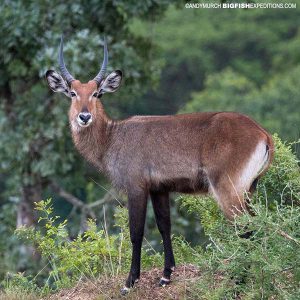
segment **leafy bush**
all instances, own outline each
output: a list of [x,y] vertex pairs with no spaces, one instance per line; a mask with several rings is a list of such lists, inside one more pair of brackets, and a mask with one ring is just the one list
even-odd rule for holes
[[255,197],[255,199],[259,198],[262,202],[264,200],[268,201],[271,206],[276,202],[282,204],[290,204],[295,201],[298,206],[300,203],[300,170],[298,165],[299,161],[295,155],[292,150],[292,145],[296,144],[298,143],[290,143],[282,142],[278,136],[274,134],[273,138],[275,143],[275,153],[274,160],[270,168],[267,173],[263,176],[259,183],[258,192]]
[[[94,220],[88,220],[88,228],[83,234],[79,234],[74,240],[70,240],[67,230],[67,221],[58,222],[59,216],[53,216],[53,208],[51,203],[51,199],[36,203],[36,209],[41,213],[38,222],[43,224],[42,228],[38,229],[23,227],[16,230],[16,234],[23,240],[35,245],[37,249],[48,262],[50,269],[45,287],[54,290],[62,287],[69,286],[73,283],[82,278],[95,278],[99,276],[111,277],[119,274],[129,269],[131,254],[131,245],[129,235],[127,209],[119,207],[115,215],[116,219],[116,224],[120,229],[120,233],[115,235],[109,235],[106,226],[101,230],[98,229]],[[146,246],[143,253],[143,266],[146,267],[156,265],[161,259],[161,255],[157,253],[151,256],[147,255],[153,251]]]
[[6,279],[4,280],[3,284],[5,291],[5,296],[0,293],[0,299],[3,300],[7,299],[12,300],[16,299],[17,300],[25,300],[29,299],[32,300],[37,299],[36,294],[38,293],[39,289],[32,279],[33,278],[28,278],[23,275],[22,273],[12,274],[11,275],[10,273],[6,275]]
[[[190,289],[195,299],[199,299],[195,295],[201,295],[200,299],[231,299],[239,295],[244,299],[275,299],[297,299],[300,295],[299,291],[300,269],[300,218],[300,208],[292,206],[277,206],[277,210],[271,210],[260,202],[251,207],[257,212],[256,216],[252,217],[246,214],[236,220],[234,226],[229,226],[223,218],[208,228],[210,242],[204,251],[189,251],[192,255],[194,263],[200,267],[201,275],[200,280]],[[249,239],[240,238],[240,235],[250,230],[254,232],[253,236]]]

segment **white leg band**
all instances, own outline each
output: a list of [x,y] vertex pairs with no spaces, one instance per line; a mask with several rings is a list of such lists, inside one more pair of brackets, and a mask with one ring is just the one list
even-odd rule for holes
[[170,282],[170,279],[164,278],[166,277],[161,277],[161,281],[162,280],[166,282]]

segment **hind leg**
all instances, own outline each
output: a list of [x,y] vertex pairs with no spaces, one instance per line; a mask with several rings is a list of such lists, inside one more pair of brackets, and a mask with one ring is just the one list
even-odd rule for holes
[[[258,182],[258,177],[253,181],[251,185],[249,184],[250,188],[240,188],[229,176],[225,176],[218,180],[211,180],[211,191],[216,199],[226,218],[233,222],[235,217],[242,214],[246,212],[253,216],[254,214],[249,205],[250,197],[255,192],[256,186]],[[252,231],[248,231],[238,236],[247,239],[252,237],[253,233]]]
[[245,191],[236,184],[234,180],[227,175],[221,178],[215,179],[210,179],[210,189],[213,195],[217,201],[225,216],[225,217],[231,221],[233,221],[236,216],[240,215],[245,212],[248,212],[248,206],[244,195]]
[[[255,192],[257,187],[259,178],[257,177],[252,183],[250,187],[248,192],[245,197],[245,201],[247,208],[248,213],[252,216],[256,215],[255,214],[253,210],[252,210],[250,205],[251,197]],[[246,231],[246,232],[238,236],[242,238],[248,239],[252,237],[254,233],[254,231]]]

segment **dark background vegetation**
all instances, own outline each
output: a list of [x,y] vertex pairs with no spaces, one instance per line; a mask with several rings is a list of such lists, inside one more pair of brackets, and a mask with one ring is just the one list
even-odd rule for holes
[[[68,219],[68,230],[71,238],[85,229],[85,222],[88,217],[95,217],[100,227],[105,222],[110,231],[115,231],[113,213],[118,202],[125,203],[126,199],[111,188],[109,183],[79,156],[72,143],[67,118],[69,100],[62,95],[54,95],[48,88],[44,79],[45,71],[50,68],[57,69],[57,54],[60,35],[65,34],[65,58],[68,68],[75,77],[83,81],[93,78],[98,71],[102,58],[102,37],[107,36],[109,48],[109,71],[117,68],[124,71],[124,81],[120,90],[112,95],[105,95],[103,103],[111,118],[123,118],[136,114],[170,114],[201,111],[238,111],[250,115],[272,133],[278,133],[283,140],[294,141],[299,140],[300,116],[300,91],[299,87],[300,69],[300,9],[262,9],[244,10],[185,9],[183,1],[128,1],[124,0],[104,1],[2,1],[0,5],[0,133],[0,281],[7,272],[25,271],[30,273],[39,268],[39,256],[32,257],[32,249],[22,244],[13,234],[16,226],[28,225],[37,226],[37,218],[33,208],[36,201],[52,197],[56,214]],[[177,202],[172,201],[173,233],[181,234],[194,244],[205,243],[200,220],[179,209]],[[155,226],[152,209],[149,205],[146,237],[155,249],[160,249],[159,236]],[[300,150],[295,146],[295,150],[300,156]]]

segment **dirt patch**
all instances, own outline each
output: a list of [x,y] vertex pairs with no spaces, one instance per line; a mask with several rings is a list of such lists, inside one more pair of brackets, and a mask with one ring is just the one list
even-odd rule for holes
[[60,299],[65,300],[87,300],[116,299],[127,299],[125,300],[141,299],[145,300],[149,299],[153,300],[172,299],[181,299],[185,298],[188,286],[199,277],[199,269],[193,265],[186,265],[178,266],[172,276],[172,281],[167,287],[160,287],[157,285],[162,274],[162,270],[158,268],[154,268],[148,271],[142,272],[140,280],[126,297],[120,295],[120,290],[123,286],[125,281],[126,276],[121,276],[110,278],[102,278],[96,281],[85,281],[87,282],[80,281],[77,285],[70,289],[65,289],[56,294],[50,296],[46,300],[56,300]]

